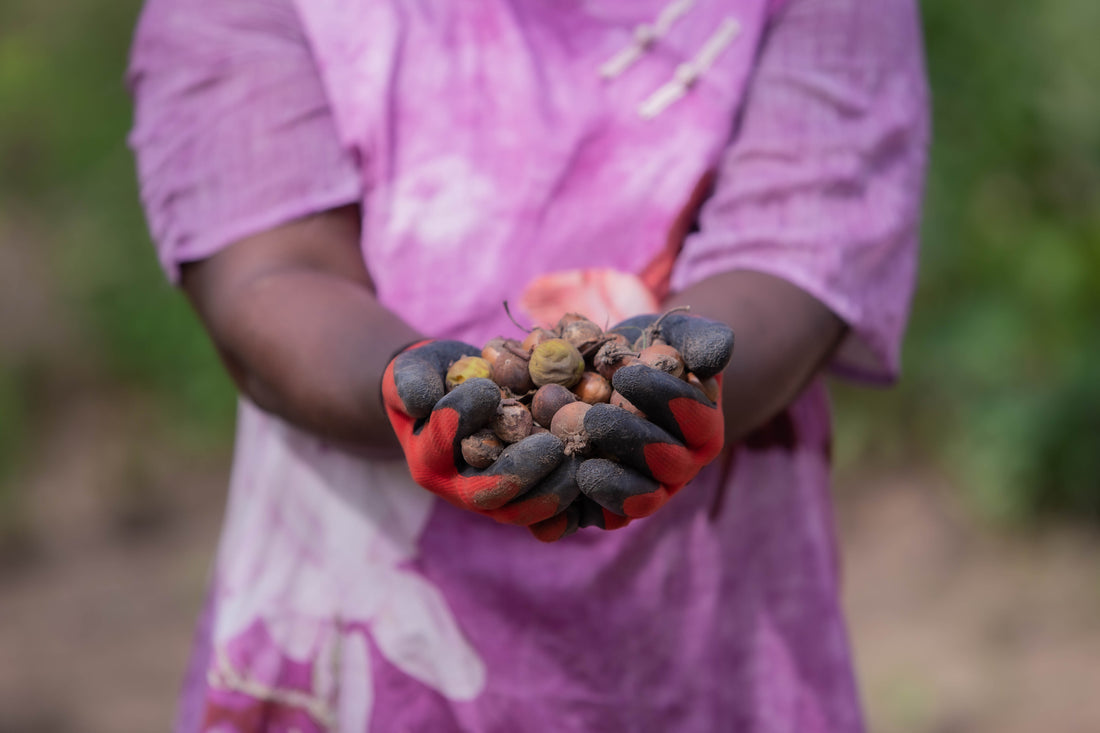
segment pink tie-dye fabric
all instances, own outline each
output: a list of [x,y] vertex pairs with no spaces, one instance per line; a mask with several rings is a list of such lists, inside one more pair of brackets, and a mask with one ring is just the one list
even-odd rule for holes
[[[669,233],[701,177],[716,170],[716,182],[670,273],[673,290],[734,267],[762,270],[788,279],[828,304],[852,329],[833,366],[871,380],[895,377],[914,267],[927,129],[927,103],[915,4],[912,0],[643,0],[598,2],[390,0],[149,0],[136,36],[130,78],[137,108],[132,136],[149,223],[167,275],[251,233],[324,208],[358,202],[364,209],[362,250],[384,303],[425,333],[476,342],[515,332],[500,303],[519,303],[529,283],[548,273],[600,267],[639,275],[668,248]],[[860,731],[862,724],[841,611],[829,499],[829,418],[823,386],[815,381],[791,408],[709,467],[657,515],[613,533],[588,529],[551,546],[441,503],[411,483],[404,464],[352,458],[242,401],[226,522],[177,723],[178,731]],[[627,47],[640,23],[655,24],[659,37],[624,70],[605,79],[599,69]],[[697,82],[650,118],[640,113],[691,59],[703,71]]]

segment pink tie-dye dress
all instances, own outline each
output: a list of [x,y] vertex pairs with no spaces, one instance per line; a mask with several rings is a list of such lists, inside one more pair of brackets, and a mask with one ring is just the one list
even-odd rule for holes
[[[679,290],[713,274],[741,267],[782,276],[824,302],[851,326],[831,368],[876,381],[893,378],[913,280],[927,129],[927,98],[915,1],[905,0],[149,0],[137,31],[129,77],[137,108],[132,139],[151,230],[167,274],[244,236],[326,208],[358,202],[363,210],[362,252],[382,302],[423,333],[476,343],[515,332],[501,302],[525,303],[531,319],[560,291],[610,289],[614,311],[642,307],[593,269],[620,273],[625,282]],[[816,380],[788,410],[716,461],[656,515],[613,533],[588,528],[553,545],[445,504],[412,483],[404,464],[354,458],[243,401],[224,529],[177,721],[178,731],[661,731],[859,732],[862,722],[841,609],[829,493],[829,417],[823,385]],[[693,191],[703,207],[684,216]]]

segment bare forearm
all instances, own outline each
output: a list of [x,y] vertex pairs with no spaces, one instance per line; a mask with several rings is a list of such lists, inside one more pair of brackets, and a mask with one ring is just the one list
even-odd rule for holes
[[359,254],[359,220],[357,208],[347,207],[290,223],[236,243],[209,258],[183,266],[183,286],[241,392],[264,409],[353,451],[376,455],[397,455],[398,447],[379,399],[381,378],[389,357],[399,348],[419,338],[416,332],[377,302],[372,283]]
[[390,355],[419,336],[378,304],[370,293],[349,280],[317,272],[290,270],[259,277],[225,304],[226,311],[216,339],[243,392],[259,406],[317,434],[371,452],[396,453],[398,445],[379,401],[379,384]]
[[692,313],[728,323],[735,333],[734,356],[724,375],[723,396],[727,442],[736,442],[783,409],[795,398],[836,347],[846,327],[842,321],[820,302],[788,282],[765,274],[747,271],[735,271],[712,277],[670,298],[669,306],[690,305]]

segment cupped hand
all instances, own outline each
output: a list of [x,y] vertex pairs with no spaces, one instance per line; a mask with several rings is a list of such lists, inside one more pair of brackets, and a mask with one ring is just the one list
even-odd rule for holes
[[557,539],[577,528],[578,512],[566,510],[580,492],[574,479],[580,460],[565,456],[562,441],[548,433],[535,434],[506,447],[498,459],[483,470],[470,467],[462,458],[461,441],[489,424],[501,400],[501,389],[488,378],[469,379],[446,392],[445,376],[450,365],[463,356],[479,355],[480,350],[463,342],[430,340],[417,343],[395,356],[383,374],[382,393],[386,412],[400,443],[415,482],[457,507],[485,515],[503,523],[528,526],[536,537],[547,542]]
[[[608,529],[622,527],[632,519],[651,516],[721,452],[724,441],[724,424],[721,402],[721,373],[732,358],[733,332],[726,324],[690,315],[670,314],[660,319],[651,315],[632,318],[613,329],[634,342],[659,338],[680,352],[686,370],[701,380],[695,384],[650,366],[636,363],[620,367],[613,375],[612,384],[644,417],[612,405],[596,404],[586,414],[584,422],[591,454],[597,456],[581,463],[575,478],[587,502],[580,501],[580,526],[598,525]],[[602,511],[594,511],[593,502]]]

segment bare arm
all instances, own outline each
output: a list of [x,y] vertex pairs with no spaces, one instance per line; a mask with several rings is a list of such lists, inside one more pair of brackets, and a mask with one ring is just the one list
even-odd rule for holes
[[[721,272],[677,294],[671,305],[690,304],[693,312],[730,324],[735,334],[734,354],[723,384],[727,439],[737,441],[788,405],[829,358],[849,331],[856,335],[847,363],[879,378],[889,378],[897,368],[897,353],[914,271],[927,132],[928,103],[917,2],[910,0],[853,3],[836,0],[790,0],[765,40],[734,138],[720,165],[714,190],[700,214],[699,231],[684,256]],[[752,269],[767,258],[779,274],[799,270],[807,289]]]
[[723,407],[727,443],[738,441],[791,403],[836,347],[846,330],[845,324],[824,305],[795,286],[777,277],[752,271],[731,271],[707,279],[674,296],[668,305],[690,305],[692,313],[728,323],[735,333],[734,357],[725,373],[723,384]]
[[349,206],[309,217],[239,241],[204,260],[183,266],[183,286],[241,392],[263,409],[358,452],[381,456],[400,455],[399,447],[379,399],[379,384],[389,358],[396,350],[418,338],[417,332],[379,304],[359,251],[360,223],[358,208]]

